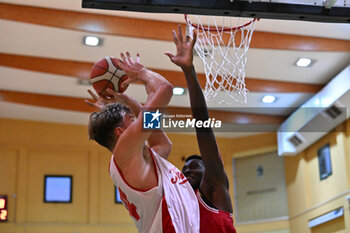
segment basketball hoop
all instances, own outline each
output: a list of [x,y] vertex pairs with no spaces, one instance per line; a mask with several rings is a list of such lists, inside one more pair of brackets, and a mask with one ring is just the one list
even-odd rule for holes
[[[207,99],[220,103],[232,104],[233,102],[246,103],[247,101],[246,97],[247,91],[245,84],[245,67],[247,60],[247,53],[255,26],[255,23],[260,19],[254,19],[244,24],[239,24],[239,22],[233,22],[233,17],[223,17],[220,26],[214,16],[191,16],[185,15],[187,27],[187,35],[191,36],[194,29],[197,33],[197,41],[195,45],[195,50],[203,62],[206,76],[206,84],[204,94]],[[206,20],[206,22],[201,21]]]

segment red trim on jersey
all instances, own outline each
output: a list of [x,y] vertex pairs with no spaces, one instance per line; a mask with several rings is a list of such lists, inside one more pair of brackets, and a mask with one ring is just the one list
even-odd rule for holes
[[162,232],[165,233],[176,233],[175,229],[172,222],[169,211],[168,210],[168,206],[165,198],[163,195],[162,204]]
[[232,216],[232,214],[226,211],[220,210],[218,210],[207,205],[202,198],[198,190],[196,190],[196,195],[199,203],[200,213],[200,233],[211,233],[215,232],[226,233],[236,233],[236,231],[234,227]]
[[198,189],[197,189],[195,193],[196,193],[197,197],[197,198],[202,206],[206,208],[209,211],[217,214],[220,213],[218,212],[223,213],[227,215],[230,215],[230,217],[233,217],[233,214],[229,212],[222,210],[218,210],[214,208],[207,205],[202,198]]
[[153,187],[146,189],[145,190],[136,188],[132,186],[126,181],[124,177],[115,160],[114,159],[114,154],[113,157],[113,161],[119,173],[125,184],[129,186],[130,188],[140,192],[146,192],[158,186],[158,176],[156,164],[153,156],[153,153],[149,147],[149,150],[151,154],[151,156],[153,163],[156,175],[157,183],[157,185]]
[[209,211],[217,214],[219,213],[219,210],[218,210],[207,205],[201,197],[199,191],[196,192],[197,198],[202,206]]

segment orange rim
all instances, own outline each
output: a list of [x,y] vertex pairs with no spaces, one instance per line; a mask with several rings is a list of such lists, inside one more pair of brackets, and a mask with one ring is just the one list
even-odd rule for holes
[[[238,30],[242,28],[246,27],[253,23],[253,22],[258,21],[261,19],[259,18],[255,18],[245,24],[236,27],[228,28],[230,27],[224,28],[220,30],[219,31],[229,31]],[[203,27],[200,29],[206,31],[211,32],[218,32],[217,27]],[[187,16],[187,14],[184,15],[187,24],[189,24],[196,28],[198,28],[199,25],[198,24],[194,24],[190,22]]]

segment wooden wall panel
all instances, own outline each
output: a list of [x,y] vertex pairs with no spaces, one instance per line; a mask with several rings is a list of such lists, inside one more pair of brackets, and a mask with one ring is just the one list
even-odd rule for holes
[[[85,112],[89,113],[96,110],[84,103],[84,98],[58,96],[50,95],[29,93],[19,92],[12,91],[0,90],[0,98],[4,101],[14,103],[30,105],[57,109],[74,111]],[[276,116],[259,114],[241,113],[225,112],[227,111],[210,110],[209,113],[211,117],[220,120],[224,123],[233,123],[240,124],[244,118],[245,124],[281,124],[285,120],[285,116]],[[190,108],[176,107],[168,107],[165,112],[168,114],[191,114]]]
[[[0,66],[4,66],[14,68],[23,69],[31,71],[41,72],[62,75],[84,79],[89,79],[90,73],[93,63],[87,62],[68,60],[41,57],[37,57],[2,53],[0,53]],[[246,77],[246,85],[251,92],[269,92],[306,93],[316,93],[322,89],[323,85],[317,84],[312,84],[289,82],[257,79]],[[174,86],[187,88],[185,78],[178,78],[183,76],[182,72],[158,69],[151,69],[160,74],[169,80]],[[198,79],[202,88],[204,88],[206,81],[205,74],[198,74]]]

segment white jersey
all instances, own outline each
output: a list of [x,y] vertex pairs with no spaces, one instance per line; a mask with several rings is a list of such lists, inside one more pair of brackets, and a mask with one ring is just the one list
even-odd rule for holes
[[191,186],[185,177],[176,167],[166,160],[160,157],[157,153],[150,149],[151,155],[156,171],[158,181],[158,185],[148,190],[139,190],[132,187],[126,182],[114,161],[114,156],[112,155],[110,166],[110,174],[114,184],[118,187],[123,204],[128,210],[130,215],[135,223],[139,233],[199,233],[199,205],[195,194]]

